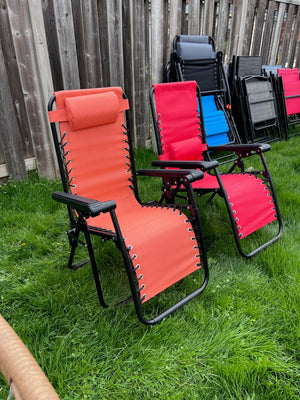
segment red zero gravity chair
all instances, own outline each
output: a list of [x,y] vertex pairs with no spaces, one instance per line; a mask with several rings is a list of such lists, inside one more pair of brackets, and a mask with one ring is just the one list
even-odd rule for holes
[[[251,257],[278,239],[281,234],[282,228],[280,213],[271,176],[264,157],[263,152],[270,150],[270,145],[266,144],[225,145],[219,146],[207,146],[204,132],[205,132],[202,114],[201,100],[198,87],[195,81],[158,84],[153,85],[150,99],[159,155],[159,160],[154,161],[151,165],[163,168],[197,168],[204,171],[204,178],[193,183],[193,188],[198,194],[217,193],[223,197],[226,204],[233,230],[236,243],[240,254],[245,257]],[[279,230],[277,234],[246,254],[242,248],[240,240],[277,219]],[[235,152],[236,158],[228,173],[218,173],[217,162],[210,162],[209,151],[220,152],[229,150]],[[246,172],[244,168],[244,159],[254,154],[260,155],[263,169],[258,171]],[[169,191],[165,194],[170,198],[178,193],[178,189]],[[232,173],[236,167],[241,168],[239,173]],[[197,100],[199,100],[200,110],[199,114]]]
[[[83,264],[72,266],[75,250],[79,242],[79,233],[83,232],[88,250],[99,299],[102,306],[106,307],[101,287],[90,235],[99,235],[103,240],[112,239],[122,252],[138,317],[144,324],[153,324],[159,321],[203,291],[208,281],[208,269],[201,231],[199,214],[190,182],[203,177],[202,171],[176,170],[139,170],[138,175],[162,177],[168,187],[177,184],[184,185],[189,197],[188,205],[162,204],[154,201],[142,204],[139,198],[129,123],[128,102],[120,87],[56,92],[50,100],[48,110],[63,184],[64,192],[54,192],[52,198],[68,206],[71,228],[68,232],[71,248],[69,267],[75,269]],[[196,271],[201,276],[200,283],[192,293],[152,319],[146,319],[142,304],[178,281]],[[60,139],[58,136],[55,122],[59,122]],[[204,273],[198,271],[202,265]],[[56,110],[51,111],[55,102]]]

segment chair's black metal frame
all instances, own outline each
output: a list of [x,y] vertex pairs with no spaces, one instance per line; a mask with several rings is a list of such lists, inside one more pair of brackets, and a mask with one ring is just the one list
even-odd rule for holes
[[[278,202],[271,174],[268,167],[263,153],[268,152],[271,148],[270,144],[259,143],[211,146],[207,146],[207,150],[203,152],[204,161],[172,161],[156,160],[152,162],[152,166],[163,168],[192,168],[214,174],[218,181],[219,189],[193,189],[200,196],[206,194],[211,193],[210,201],[217,193],[224,199],[229,216],[236,245],[240,255],[246,258],[251,258],[270,245],[278,240],[282,234],[283,226]],[[249,173],[263,177],[264,181],[268,186],[272,196],[277,217],[278,225],[278,233],[272,238],[255,249],[249,252],[245,252],[241,244],[241,240],[231,208],[229,198],[222,182],[222,174],[218,170],[218,160],[212,160],[210,156],[210,152],[223,152],[228,150],[234,152],[235,158],[226,174],[232,174],[238,167],[241,174]],[[155,92],[153,87],[150,93],[150,101],[158,154],[162,155],[162,150],[159,124],[156,117]],[[249,172],[245,170],[244,160],[255,155],[260,157],[262,169]],[[199,87],[197,87],[197,94],[200,106],[199,115],[201,128],[201,132],[205,132],[201,101],[201,95]],[[165,189],[163,194],[173,201],[178,192],[172,192],[172,188]],[[205,135],[202,135],[202,142],[206,143]]]
[[[201,265],[204,271],[204,277],[200,287],[163,312],[151,319],[145,318],[133,265],[124,241],[115,210],[117,205],[114,200],[104,202],[79,196],[70,193],[70,184],[64,158],[63,147],[58,134],[59,130],[54,122],[50,123],[64,192],[54,192],[51,198],[67,206],[70,222],[70,228],[67,232],[71,249],[68,264],[69,269],[76,270],[88,262],[86,261],[73,265],[73,261],[76,249],[80,243],[87,248],[91,264],[98,297],[102,307],[108,307],[104,299],[91,239],[91,235],[100,236],[103,241],[112,240],[121,252],[123,257],[137,315],[140,321],[147,325],[154,325],[175,311],[200,294],[205,288],[209,279],[209,272],[199,211],[191,185],[192,182],[203,177],[203,173],[192,169],[174,170],[141,169],[136,172],[131,131],[129,110],[126,110],[126,126],[122,126],[126,131],[128,145],[130,166],[132,173],[132,188],[139,203],[148,207],[167,207],[186,211],[193,227],[201,256]],[[162,177],[165,192],[171,189],[185,187],[187,193],[186,202],[174,204],[165,196],[166,202],[154,201],[142,203],[138,193],[137,176]],[[115,231],[110,231],[89,225],[86,220],[101,213],[110,213]],[[48,111],[52,110],[55,103],[55,94],[50,99],[48,105]],[[85,242],[79,239],[80,232],[85,236]],[[128,300],[124,300],[117,304],[122,304]]]
[[[201,94],[202,97],[212,95],[214,96],[217,108],[223,112],[229,128],[228,137],[229,140],[228,145],[233,144],[240,144],[241,142],[240,136],[233,116],[231,96],[230,90],[226,74],[224,70],[223,61],[223,56],[222,52],[216,52],[216,58],[187,60],[181,59],[180,55],[177,54],[177,45],[179,41],[189,42],[193,42],[193,36],[185,35],[176,35],[173,41],[173,51],[171,54],[170,61],[165,68],[165,82],[180,81],[195,80],[200,88]],[[199,83],[199,78],[201,75],[201,68],[208,70],[213,71],[213,79],[206,79],[207,88]],[[216,157],[216,158],[220,163],[232,161],[232,153]],[[208,36],[203,36],[205,40],[200,43],[210,44],[214,53],[215,51],[215,43],[212,37]],[[192,67],[193,72],[186,71]]]

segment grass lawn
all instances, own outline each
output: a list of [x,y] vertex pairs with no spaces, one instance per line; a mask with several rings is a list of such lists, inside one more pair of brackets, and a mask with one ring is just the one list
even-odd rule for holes
[[[141,324],[138,320],[132,303],[102,310],[99,305],[89,264],[74,273],[66,268],[69,251],[67,238],[64,232],[69,228],[66,209],[51,199],[51,193],[62,188],[59,181],[50,182],[32,173],[27,181],[22,183],[11,182],[0,188],[0,313],[12,326],[30,350],[48,377],[61,399],[174,399],[183,400],[196,399],[295,400],[300,398],[300,190],[300,136],[272,144],[272,150],[265,155],[272,173],[284,224],[284,231],[280,240],[252,259],[243,259],[236,250],[224,204],[220,198],[209,206],[206,197],[199,198],[199,206],[205,230],[210,272],[210,280],[203,294],[156,326],[150,327]],[[120,254],[111,242],[103,244],[96,238],[95,243],[97,260],[103,277],[104,294],[108,302],[113,304],[127,295],[128,287]],[[144,197],[159,196],[159,181],[152,183],[147,180],[141,182],[141,190]],[[138,150],[137,156],[138,167],[148,167],[155,156],[151,150]],[[0,399],[7,399],[8,387],[0,375]],[[173,291],[168,291],[155,305],[166,304],[174,299]],[[178,285],[181,292],[188,291],[193,282],[189,279]],[[80,248],[79,253],[85,258],[85,248]]]

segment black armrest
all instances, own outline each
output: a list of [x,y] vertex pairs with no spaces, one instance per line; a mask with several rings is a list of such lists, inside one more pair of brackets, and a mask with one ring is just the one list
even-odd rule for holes
[[53,199],[62,203],[68,205],[76,210],[81,211],[87,216],[93,217],[98,215],[102,212],[103,213],[108,212],[116,208],[116,204],[113,200],[102,202],[84,197],[68,193],[62,192],[55,192],[51,194]]
[[191,161],[161,160],[155,160],[152,162],[152,166],[164,168],[164,167],[169,168],[177,168],[192,169],[196,169],[198,168],[202,170],[200,171],[207,171],[215,168],[220,164],[216,161]]
[[233,151],[237,153],[238,154],[243,153],[249,153],[249,156],[252,151],[254,151],[258,153],[262,153],[270,150],[271,148],[270,144],[264,143],[257,143],[253,144],[247,144],[229,145],[209,146],[208,149],[210,151]]
[[162,169],[142,169],[137,171],[137,174],[142,176],[146,176],[159,177],[166,179],[181,179],[184,181],[192,182],[196,180],[202,179],[204,176],[203,172],[199,170],[174,169],[170,170]]

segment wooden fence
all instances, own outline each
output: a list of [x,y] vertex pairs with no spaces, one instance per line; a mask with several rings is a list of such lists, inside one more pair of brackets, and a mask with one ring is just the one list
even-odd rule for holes
[[168,0],[0,0],[0,98],[1,102],[0,115],[0,178],[9,175],[16,180],[26,178],[28,169],[37,168],[41,175],[50,178],[57,176],[57,168],[47,116],[47,100],[55,90],[121,85],[129,98],[136,146],[151,145],[151,128],[149,104],[149,94],[151,83],[162,82],[163,67],[169,57],[175,34],[206,34],[214,37],[217,49],[224,52],[226,62],[234,55],[261,55],[265,64],[279,63],[287,67],[299,67],[299,44],[300,0],[283,1],[265,0]]

